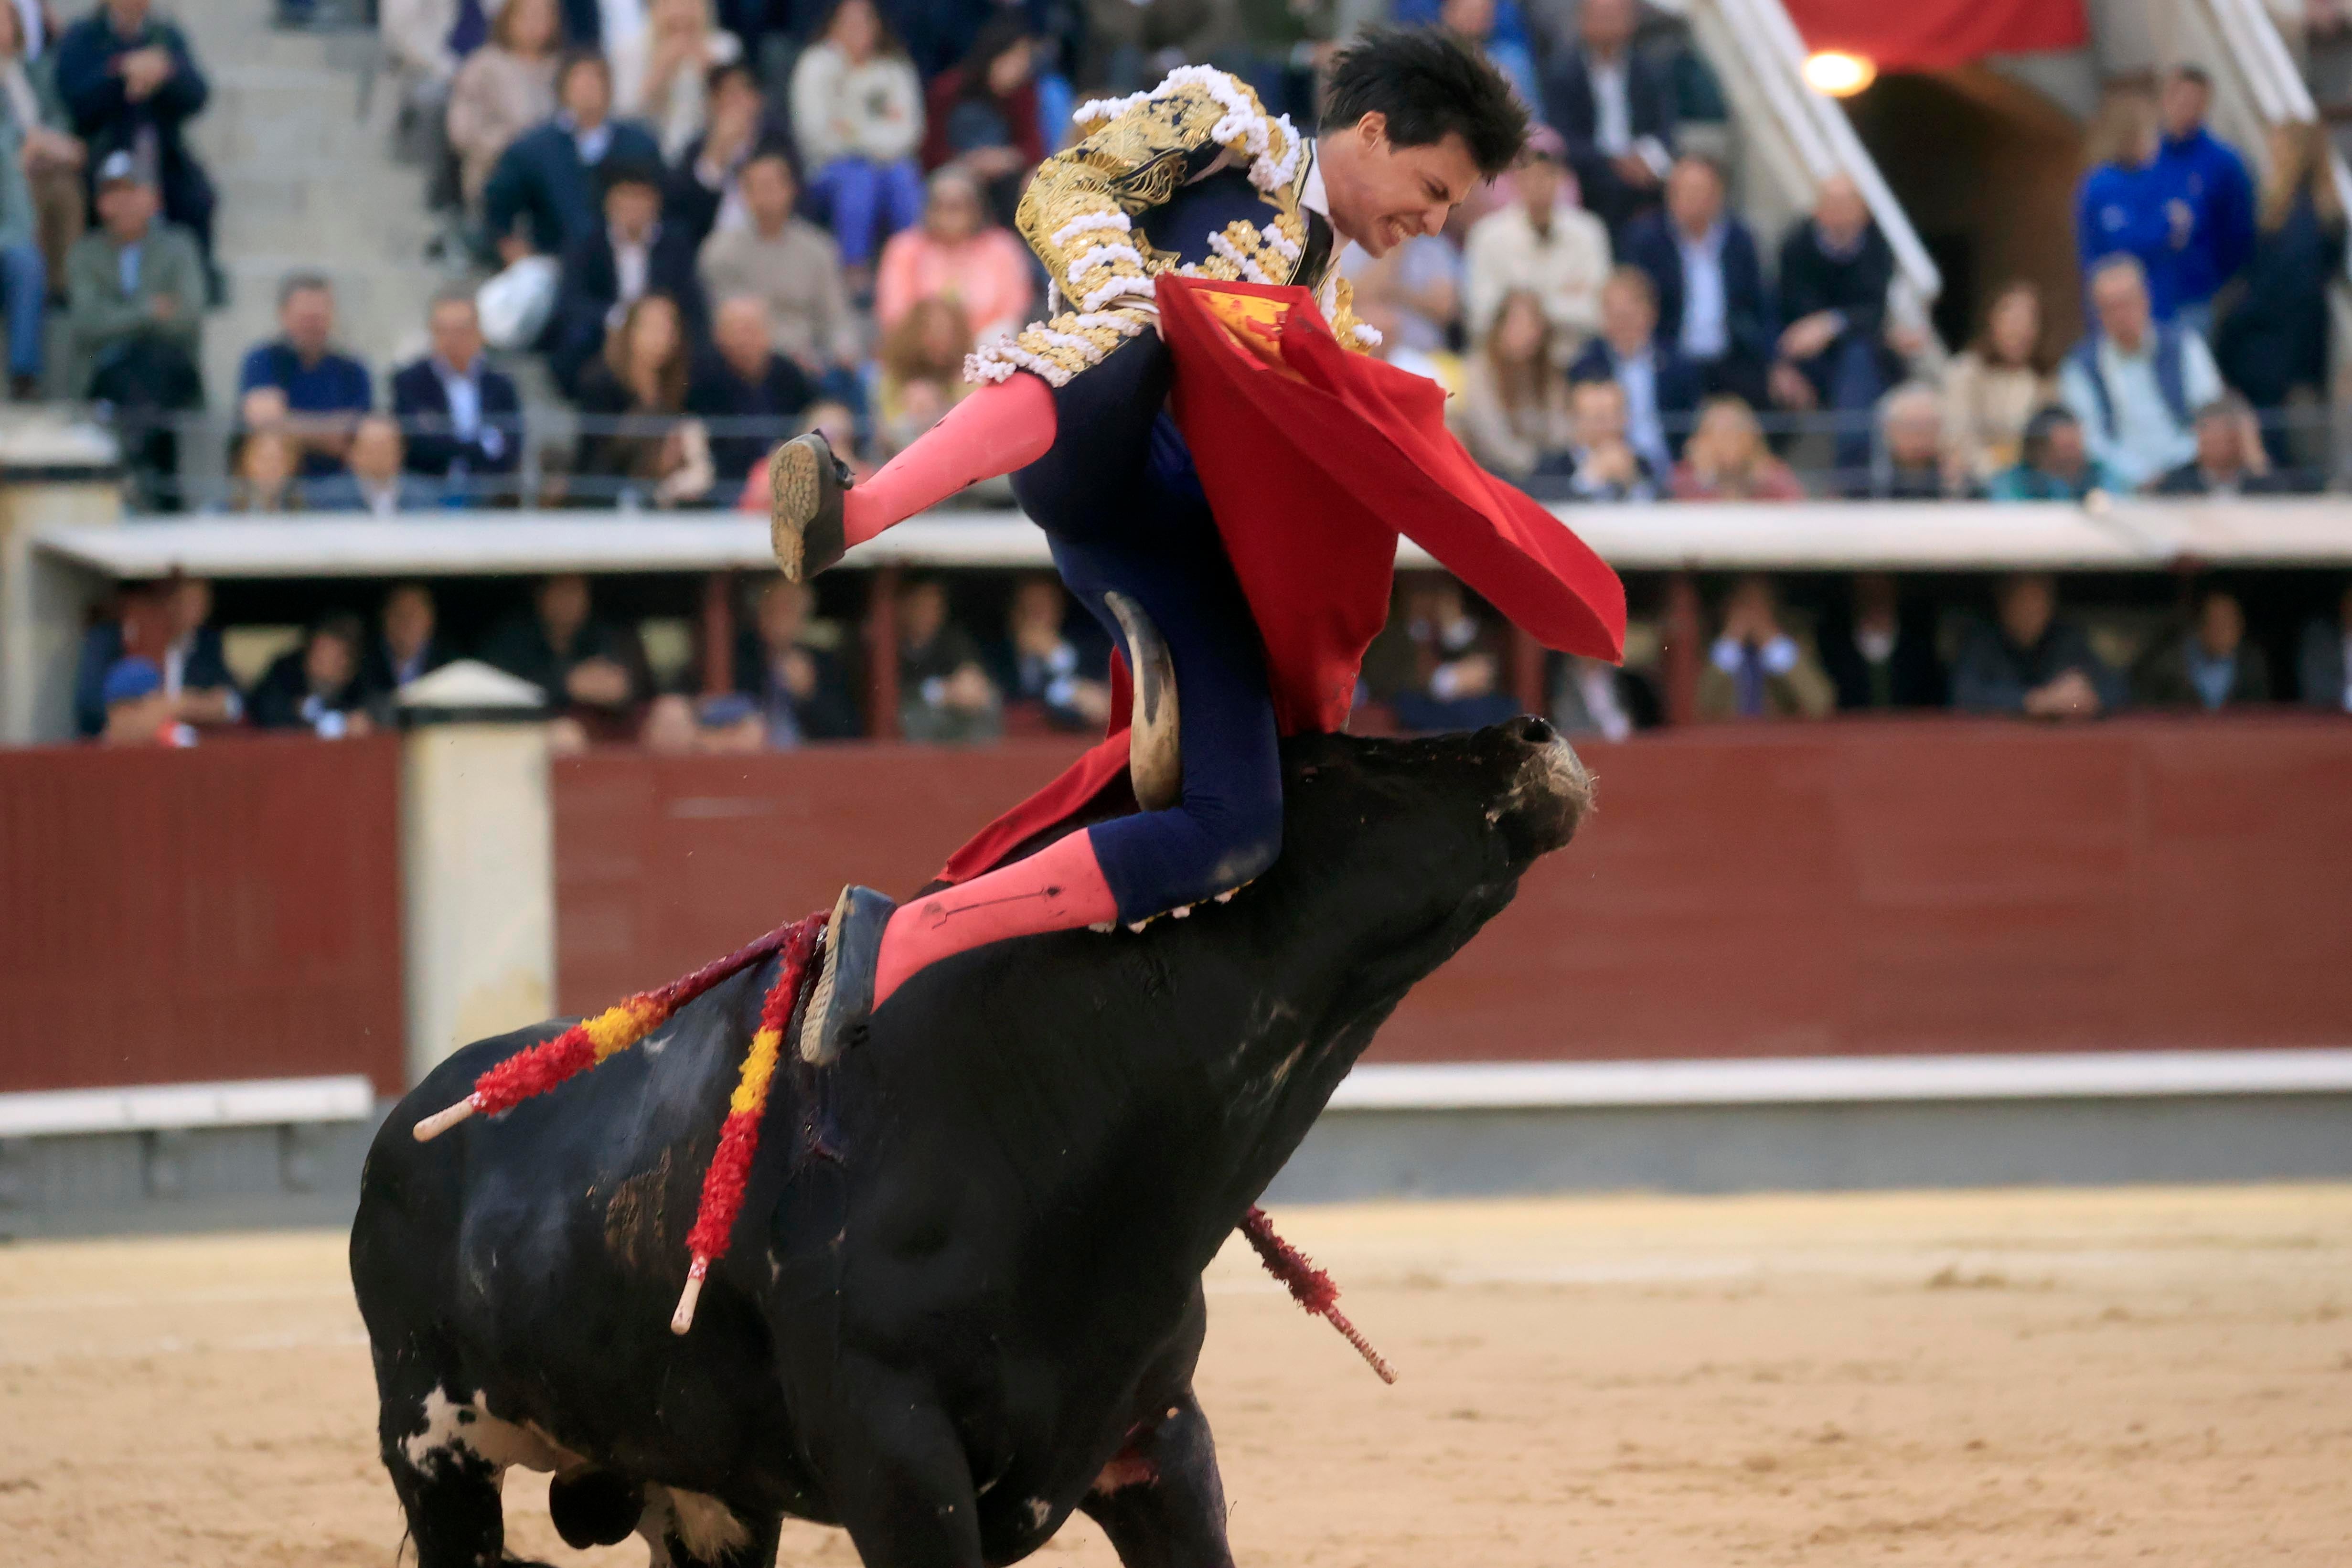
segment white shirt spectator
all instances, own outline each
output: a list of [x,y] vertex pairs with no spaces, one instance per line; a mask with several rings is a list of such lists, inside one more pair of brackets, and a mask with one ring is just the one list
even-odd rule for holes
[[2080,366],[2070,357],[2060,375],[2061,398],[2081,423],[2088,451],[2122,484],[2135,489],[2196,457],[2193,412],[2223,394],[2223,383],[2204,340],[2192,330],[2181,329],[2181,381],[2188,419],[2178,419],[2163,395],[2157,367],[2158,331],[2152,328],[2144,335],[2138,353],[2125,354],[2110,338],[2100,339],[2095,352],[2100,376],[2113,402],[2114,423],[2111,434],[2103,402]]
[[1672,461],[1657,399],[1655,350],[1646,348],[1635,356],[1614,356],[1615,379],[1624,394],[1626,408],[1625,441],[1650,466],[1654,476],[1670,473]]
[[1679,345],[1685,356],[1702,364],[1719,360],[1728,351],[1727,292],[1721,258],[1728,227],[1719,220],[1696,241],[1677,227],[1674,232],[1682,264],[1684,296]]
[[1625,154],[1633,145],[1627,64],[1622,53],[1606,61],[1588,51],[1586,58],[1588,77],[1594,101],[1596,118],[1595,141],[1601,152],[1613,158]]
[[1598,217],[1565,201],[1551,208],[1548,233],[1538,233],[1526,208],[1515,203],[1489,214],[1471,229],[1464,247],[1465,324],[1472,342],[1482,340],[1506,296],[1516,289],[1536,293],[1559,338],[1555,346],[1564,363],[1600,326],[1600,290],[1612,267],[1612,251],[1606,226]]
[[810,175],[841,158],[857,158],[887,163],[912,154],[924,133],[924,116],[920,83],[906,59],[880,54],[856,67],[835,45],[819,41],[803,51],[792,75],[791,96],[794,136]]

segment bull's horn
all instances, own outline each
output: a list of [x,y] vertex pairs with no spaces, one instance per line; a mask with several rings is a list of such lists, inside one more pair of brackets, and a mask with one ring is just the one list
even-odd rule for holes
[[1139,605],[1121,593],[1107,592],[1104,598],[1125,636],[1134,682],[1130,735],[1130,778],[1139,807],[1149,812],[1175,807],[1182,796],[1178,694],[1172,660],[1165,642]]

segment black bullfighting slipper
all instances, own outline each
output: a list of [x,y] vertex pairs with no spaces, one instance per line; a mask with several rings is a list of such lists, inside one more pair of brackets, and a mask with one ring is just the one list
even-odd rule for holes
[[787,580],[802,583],[839,561],[845,551],[843,496],[854,482],[851,470],[835,455],[824,434],[812,432],[782,444],[772,455],[769,466],[772,549]]
[[837,1058],[853,1030],[865,1022],[872,1009],[879,948],[887,924],[898,906],[892,899],[872,889],[853,884],[842,890],[825,930],[823,963],[806,1008],[799,1041],[800,1055],[808,1063],[822,1065]]

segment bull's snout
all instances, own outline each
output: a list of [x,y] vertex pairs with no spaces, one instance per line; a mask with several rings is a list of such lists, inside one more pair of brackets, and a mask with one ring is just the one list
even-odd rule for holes
[[1594,789],[1591,776],[1569,743],[1542,716],[1524,716],[1497,727],[1520,756],[1497,817],[1528,835],[1534,852],[1542,853],[1566,846],[1593,805]]

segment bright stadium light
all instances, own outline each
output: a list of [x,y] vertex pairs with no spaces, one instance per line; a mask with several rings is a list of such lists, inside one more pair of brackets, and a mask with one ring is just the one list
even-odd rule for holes
[[1851,97],[1866,89],[1876,78],[1875,63],[1864,57],[1839,50],[1821,50],[1811,55],[1803,65],[1803,76],[1810,86],[1822,94],[1836,98]]

